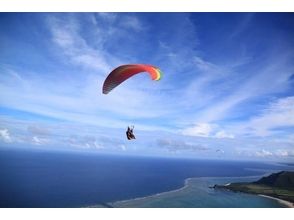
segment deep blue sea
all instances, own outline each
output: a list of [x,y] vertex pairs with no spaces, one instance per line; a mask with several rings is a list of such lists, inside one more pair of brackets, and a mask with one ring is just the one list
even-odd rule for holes
[[185,179],[191,177],[225,177],[248,176],[261,175],[267,171],[278,170],[284,170],[288,167],[277,164],[250,162],[220,161],[183,159],[174,159],[143,157],[103,155],[77,152],[57,152],[30,150],[15,150],[0,149],[0,207],[83,207],[97,204],[117,201],[140,197],[176,189],[182,187]]

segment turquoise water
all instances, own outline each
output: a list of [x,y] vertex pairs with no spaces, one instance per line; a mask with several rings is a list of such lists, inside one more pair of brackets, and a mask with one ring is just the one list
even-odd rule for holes
[[139,199],[118,202],[111,204],[115,207],[147,207],[170,208],[281,208],[286,206],[273,199],[265,198],[260,196],[242,193],[235,193],[231,191],[209,188],[215,184],[226,184],[232,182],[240,182],[253,181],[258,179],[261,177],[234,177],[236,178],[228,177],[204,177],[202,178],[192,178],[186,180],[186,186],[180,189],[151,196]]
[[[218,192],[208,187],[217,183],[230,182],[237,176],[259,176],[267,172],[291,169],[291,167],[278,164],[274,164],[254,162],[180,159],[105,155],[86,153],[60,152],[48,152],[50,151],[0,149],[0,207],[85,207],[99,205],[105,207],[117,201],[128,200],[148,196],[181,188],[186,178],[197,177],[189,189],[180,194],[168,193],[158,199],[145,201],[145,205],[136,203],[129,207],[238,207],[279,207],[275,201],[250,195],[241,195],[228,192]],[[228,175],[229,179],[221,178]],[[220,177],[214,179],[211,177]]]

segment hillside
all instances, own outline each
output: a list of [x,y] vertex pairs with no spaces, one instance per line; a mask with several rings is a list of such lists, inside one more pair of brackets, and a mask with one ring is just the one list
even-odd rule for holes
[[274,173],[268,176],[262,178],[257,181],[253,182],[246,182],[232,183],[225,185],[215,185],[214,188],[217,189],[227,189],[236,192],[241,192],[255,194],[260,194],[269,196],[285,200],[290,202],[294,204],[294,172],[282,171],[283,172]]
[[294,172],[284,171],[276,173],[270,175],[266,177],[264,177],[254,183],[254,184],[271,186],[272,187],[278,187],[288,189],[294,189]]

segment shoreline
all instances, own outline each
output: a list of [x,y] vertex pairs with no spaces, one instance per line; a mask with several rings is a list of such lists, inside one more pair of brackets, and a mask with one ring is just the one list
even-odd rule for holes
[[[262,177],[267,174],[260,174],[262,175],[242,176],[237,176],[212,177],[190,177],[185,179],[184,182],[183,186],[179,188],[173,190],[161,192],[145,196],[122,200],[118,200],[113,202],[108,202],[107,204],[115,208],[120,206],[115,206],[117,205],[127,203],[133,201],[138,201],[164,195],[181,191],[186,189],[190,185],[189,182],[194,179],[206,179],[223,178],[227,178],[234,179],[239,178],[237,179],[244,178],[244,179],[251,178],[258,178]],[[274,200],[285,206],[290,208],[294,208],[294,204],[288,201],[273,197],[265,195],[260,194],[256,194],[254,195],[259,196]],[[87,207],[91,208],[89,207],[95,207],[95,205],[92,205]],[[229,182],[225,185],[229,185],[232,183],[230,182]]]
[[136,201],[146,199],[155,197],[160,196],[171,193],[178,192],[183,190],[189,186],[188,183],[189,180],[194,178],[188,178],[184,180],[184,185],[181,187],[173,190],[167,191],[162,192],[146,196],[134,198],[132,199],[120,200],[113,202],[107,203],[113,205],[115,208],[115,204],[120,203],[124,203],[132,201]]
[[288,208],[294,208],[294,204],[292,202],[278,198],[266,195],[260,194],[256,194],[259,196],[267,198],[278,201],[280,204],[284,205]]
[[[164,195],[166,194],[178,192],[183,190],[189,187],[189,181],[195,179],[203,179],[225,178],[232,178],[230,179],[239,178],[245,178],[243,179],[250,178],[259,178],[263,176],[264,174],[260,175],[242,176],[237,176],[229,177],[231,176],[217,177],[190,177],[185,179],[184,181],[184,185],[181,187],[173,190],[167,191],[162,192],[146,196],[129,199],[124,200],[120,200],[107,203],[109,204],[114,207],[115,207],[115,204],[131,202],[129,201],[136,201],[151,198]],[[226,183],[229,184],[231,183]]]

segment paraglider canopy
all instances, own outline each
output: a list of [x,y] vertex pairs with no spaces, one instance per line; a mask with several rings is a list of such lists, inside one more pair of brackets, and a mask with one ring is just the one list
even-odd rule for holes
[[156,67],[151,65],[143,64],[129,64],[127,65],[123,65],[116,68],[108,75],[104,82],[102,91],[104,95],[109,93],[109,92],[120,84],[134,75],[143,72],[148,72],[152,80],[160,80],[160,79],[162,75],[161,71]]
[[[126,65],[122,65],[116,68],[112,71],[109,74],[105,80],[103,84],[103,86],[102,90],[103,94],[107,94],[112,90],[123,82],[136,74],[144,72],[147,72],[150,76],[152,80],[156,80],[157,81],[161,79],[162,74],[160,70],[156,67],[152,65],[144,64],[130,64]],[[132,128],[128,127],[126,132],[127,140],[136,139],[133,133],[134,126],[132,126]]]

